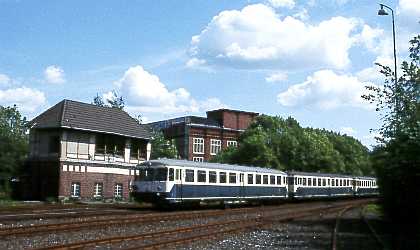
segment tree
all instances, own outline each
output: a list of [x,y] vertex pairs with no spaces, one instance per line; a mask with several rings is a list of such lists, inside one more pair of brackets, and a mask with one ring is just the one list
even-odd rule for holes
[[420,182],[420,57],[420,34],[410,40],[410,62],[402,62],[401,67],[403,74],[396,82],[394,73],[390,67],[378,64],[381,68],[380,72],[386,77],[385,84],[380,87],[367,86],[370,93],[363,97],[376,105],[383,123],[379,131],[382,137],[379,142],[383,143],[373,151],[373,163],[378,175],[378,181],[382,198],[382,205],[385,213],[391,221],[393,233],[393,248],[398,249],[416,249],[420,244],[420,198],[418,186]]
[[164,134],[160,131],[153,131],[153,137],[151,141],[152,150],[151,155],[151,159],[166,158],[178,158],[178,152],[174,140],[169,140],[165,139]]
[[96,97],[94,97],[92,105],[93,104],[97,106],[101,106],[101,107],[105,106],[105,104],[102,97],[97,93]]
[[0,106],[0,179],[3,179],[0,183],[0,193],[7,193],[9,191],[8,182],[11,176],[17,175],[21,173],[25,158],[27,157],[28,149],[27,122],[25,117],[22,117],[15,104],[13,107],[6,107]]
[[239,140],[239,147],[226,149],[211,160],[215,162],[262,166],[274,168],[281,170],[291,170],[317,172],[339,173],[344,174],[360,174],[367,175],[373,172],[370,167],[368,149],[355,139],[351,137],[338,134],[331,131],[309,128],[302,128],[296,120],[290,117],[286,119],[264,115],[260,115],[241,136]]
[[124,100],[122,96],[118,96],[117,92],[114,89],[112,92],[112,97],[108,98],[106,101],[108,102],[109,106],[113,108],[117,108],[122,110],[124,108],[125,104]]
[[[97,105],[95,106],[108,107],[117,108],[123,110],[125,105],[125,102],[122,96],[118,96],[117,92],[114,89],[112,92],[112,96],[108,98],[104,101],[102,97],[97,94],[96,97],[94,97],[92,104]],[[106,100],[106,104],[105,102]]]

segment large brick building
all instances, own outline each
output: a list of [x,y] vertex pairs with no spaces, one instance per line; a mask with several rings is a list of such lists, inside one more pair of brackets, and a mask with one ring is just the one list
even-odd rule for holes
[[30,176],[31,198],[40,199],[51,197],[62,199],[72,198],[77,199],[128,199],[130,183],[133,178],[135,165],[150,158],[151,146],[149,142],[151,135],[148,130],[125,112],[117,108],[101,107],[89,104],[67,100],[63,100],[31,121],[30,138],[30,152],[27,163],[28,176]]
[[230,146],[237,146],[237,142],[240,134],[247,128],[258,113],[234,110],[226,109],[221,109],[207,112],[207,117],[188,116],[155,122],[149,124],[155,129],[162,130],[166,138],[175,140],[176,146],[181,158],[196,161],[207,161],[223,149]]

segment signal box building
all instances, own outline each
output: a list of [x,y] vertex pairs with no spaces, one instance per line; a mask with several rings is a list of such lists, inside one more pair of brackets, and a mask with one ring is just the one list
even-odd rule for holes
[[127,199],[129,195],[130,182],[134,179],[134,168],[137,164],[149,159],[151,150],[150,138],[151,134],[145,126],[141,125],[124,111],[116,108],[101,107],[90,104],[67,100],[63,100],[31,121],[30,138],[30,151],[26,166],[30,180],[31,191],[30,196],[35,199],[57,198],[62,199],[82,199],[86,200],[97,199]]
[[251,123],[258,113],[226,109],[220,109],[207,112],[207,117],[188,116],[155,122],[149,124],[153,129],[163,131],[165,138],[174,140],[181,159],[184,159],[201,162],[210,160],[214,156],[223,149],[232,146],[236,147],[238,144],[238,139],[240,135]]

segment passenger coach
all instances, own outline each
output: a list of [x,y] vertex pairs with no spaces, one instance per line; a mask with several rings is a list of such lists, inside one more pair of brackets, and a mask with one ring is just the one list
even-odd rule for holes
[[140,201],[146,201],[154,203],[205,202],[213,201],[230,202],[251,201],[256,200],[260,201],[265,200],[285,199],[288,195],[287,186],[287,173],[272,169],[234,165],[202,162],[195,162],[183,160],[162,159],[149,161],[139,164],[136,173],[134,184],[132,187],[135,198]]

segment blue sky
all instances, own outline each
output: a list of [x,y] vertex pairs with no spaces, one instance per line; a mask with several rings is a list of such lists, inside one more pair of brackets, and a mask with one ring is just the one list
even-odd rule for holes
[[[373,62],[392,65],[392,47],[391,18],[376,16],[379,2],[363,0],[341,0],[193,1],[54,1],[0,0],[0,105],[17,105],[24,114],[31,118],[63,99],[91,102],[96,93],[106,98],[113,89],[125,97],[127,111],[134,116],[141,114],[146,122],[186,115],[204,115],[206,110],[226,107],[275,115],[295,117],[302,125],[330,129],[354,136],[368,146],[374,144],[373,134],[368,131],[379,127],[378,115],[371,106],[360,99],[364,85],[380,85],[383,81]],[[383,2],[394,8],[397,22],[397,44],[399,61],[407,59],[408,40],[420,31],[420,0],[400,0]]]

